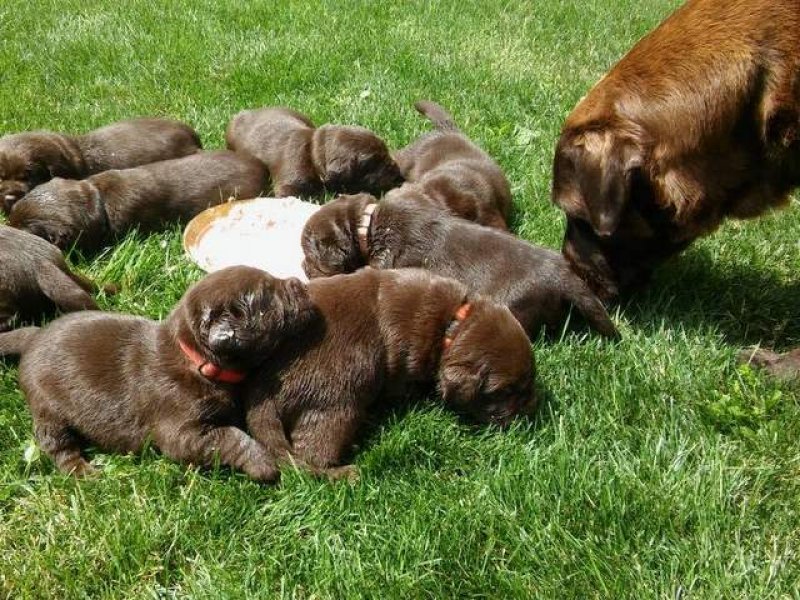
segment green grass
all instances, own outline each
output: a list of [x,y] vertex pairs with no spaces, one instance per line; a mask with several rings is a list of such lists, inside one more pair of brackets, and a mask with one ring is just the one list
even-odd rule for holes
[[[98,456],[106,471],[98,480],[77,483],[58,474],[32,445],[31,421],[12,364],[0,365],[0,594],[13,598],[478,597],[778,598],[800,596],[800,408],[797,391],[735,366],[735,350],[755,342],[784,349],[800,344],[799,212],[796,201],[786,212],[757,221],[730,224],[663,268],[650,289],[615,315],[625,338],[617,344],[575,333],[535,343],[540,387],[546,400],[537,418],[504,432],[471,429],[429,402],[390,416],[368,433],[355,457],[362,478],[355,484],[321,482],[290,471],[276,488],[264,488],[228,471],[194,472],[148,451],[139,457]],[[362,123],[398,148],[429,128],[412,109],[413,101],[428,96],[450,108],[458,121],[505,168],[515,191],[515,231],[530,241],[556,247],[560,243],[564,218],[549,202],[550,161],[561,122],[584,92],[640,37],[674,8],[676,0],[569,0],[530,2],[181,1],[59,2],[5,0],[0,6],[0,131],[36,128],[81,131],[133,115],[170,115],[195,124],[207,147],[220,147],[228,118],[240,108],[288,103],[318,122]],[[121,294],[100,300],[105,308],[162,318],[200,272],[184,259],[177,230],[147,239],[132,237],[95,260],[71,259],[95,278],[122,283]]]

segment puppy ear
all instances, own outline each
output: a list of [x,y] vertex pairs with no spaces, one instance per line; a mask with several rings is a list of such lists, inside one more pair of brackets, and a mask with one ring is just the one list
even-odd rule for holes
[[325,165],[325,170],[324,181],[328,184],[333,184],[341,182],[344,179],[353,171],[355,161],[354,157],[343,155],[334,155],[329,158]]
[[439,380],[439,390],[445,404],[455,409],[465,408],[473,402],[478,395],[481,387],[481,376],[472,370],[461,366],[454,365],[450,366],[446,366],[441,369]]
[[45,166],[39,163],[34,162],[29,168],[26,173],[27,178],[31,188],[35,187],[49,181],[52,177],[50,170]]

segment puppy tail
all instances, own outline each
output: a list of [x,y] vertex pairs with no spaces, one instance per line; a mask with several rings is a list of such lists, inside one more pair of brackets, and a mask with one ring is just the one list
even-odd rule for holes
[[1,334],[0,335],[0,357],[7,356],[20,356],[25,352],[34,338],[39,333],[40,327],[25,327]]
[[575,306],[591,327],[605,337],[612,339],[618,339],[620,335],[603,304],[591,290],[585,282],[577,276],[569,277],[567,288],[567,295],[571,303]]
[[415,103],[415,109],[430,120],[437,129],[441,131],[451,131],[460,132],[460,128],[456,124],[451,115],[441,106],[434,102],[426,100],[422,100]]

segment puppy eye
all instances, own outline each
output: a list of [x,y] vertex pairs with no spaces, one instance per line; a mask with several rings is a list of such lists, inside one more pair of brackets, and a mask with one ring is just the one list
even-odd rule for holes
[[245,310],[241,307],[237,305],[233,305],[227,311],[229,315],[233,318],[238,320],[243,318],[245,315]]

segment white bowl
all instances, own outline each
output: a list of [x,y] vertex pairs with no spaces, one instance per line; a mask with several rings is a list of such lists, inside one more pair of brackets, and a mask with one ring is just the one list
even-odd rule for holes
[[262,197],[243,201],[230,202],[209,208],[191,220],[184,231],[183,244],[188,256],[207,273],[231,266],[244,265],[262,269],[277,277],[296,277],[304,281],[308,281],[302,268],[303,254],[300,242],[303,228],[310,216],[319,209],[319,205],[303,201],[295,197],[277,198]]

